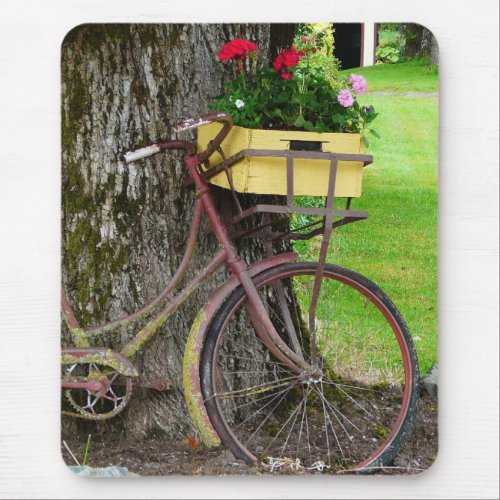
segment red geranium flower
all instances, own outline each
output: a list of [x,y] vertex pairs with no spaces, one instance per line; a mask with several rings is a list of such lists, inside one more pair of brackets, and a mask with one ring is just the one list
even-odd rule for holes
[[253,43],[247,40],[236,38],[223,45],[218,55],[220,61],[222,61],[234,59],[238,61],[242,61],[245,60],[249,53],[257,50],[257,46]]
[[300,57],[306,54],[304,51],[299,51],[293,46],[288,50],[282,50],[273,62],[273,66],[275,70],[279,73],[282,78],[287,79],[291,79],[293,75],[289,72],[288,68],[295,66],[298,64]]

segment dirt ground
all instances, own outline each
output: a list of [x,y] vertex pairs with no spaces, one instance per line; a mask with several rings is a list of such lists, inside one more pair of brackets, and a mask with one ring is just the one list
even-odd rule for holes
[[[248,466],[244,462],[236,460],[232,454],[222,448],[206,449],[199,447],[194,439],[188,439],[184,442],[173,443],[164,438],[135,441],[123,441],[98,438],[93,437],[86,464],[93,467],[121,466],[141,476],[184,475],[201,475],[284,474],[309,474],[310,472],[302,470],[294,470],[286,464],[272,472],[269,467],[258,465]],[[424,395],[420,404],[418,417],[412,433],[407,442],[390,466],[380,470],[379,474],[417,474],[429,468],[436,458],[438,450],[438,440],[437,419],[438,405],[436,400]],[[86,443],[64,436],[65,442],[76,457],[83,457]],[[63,457],[67,465],[76,465],[66,448],[61,446]]]

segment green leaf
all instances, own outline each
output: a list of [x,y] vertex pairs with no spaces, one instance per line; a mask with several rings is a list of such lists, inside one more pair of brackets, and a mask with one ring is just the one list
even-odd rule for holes
[[373,129],[369,129],[369,132],[378,139],[380,139],[380,136],[378,132]]
[[369,146],[369,142],[366,136],[363,136],[362,138],[363,142],[368,149]]
[[286,92],[282,92],[276,96],[274,100],[278,103],[282,103],[287,102],[289,98],[289,94],[286,93]]
[[304,121],[303,126],[305,130],[310,131],[314,131],[315,129],[315,127],[311,121]]
[[273,113],[275,117],[276,116],[279,117],[283,119],[283,115],[282,112],[279,108],[275,108]]
[[300,128],[304,127],[305,121],[302,115],[299,115],[299,116],[295,121],[293,124],[295,127]]

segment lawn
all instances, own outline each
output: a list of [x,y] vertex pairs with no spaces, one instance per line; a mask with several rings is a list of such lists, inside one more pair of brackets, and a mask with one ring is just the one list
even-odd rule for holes
[[409,61],[396,64],[386,64],[376,65],[364,68],[360,68],[344,71],[348,74],[353,72],[364,75],[367,80],[369,92],[394,93],[438,93],[438,76],[436,67],[434,66],[423,64],[417,61]]
[[[380,114],[372,124],[380,135],[380,140],[369,135],[370,142],[368,153],[374,155],[374,163],[365,169],[362,197],[353,201],[352,208],[367,210],[370,216],[367,220],[343,227],[334,233],[329,254],[329,261],[357,271],[376,282],[392,299],[404,316],[415,340],[421,371],[424,372],[437,362],[437,268],[438,257],[437,236],[438,199],[437,194],[438,166],[438,100],[436,96],[412,97],[396,95],[417,92],[435,93],[438,89],[437,74],[424,66],[412,62],[400,64],[361,68],[348,71],[364,75],[368,79],[369,91],[388,92],[395,95],[365,95],[360,98],[361,104],[372,104]],[[297,244],[303,259],[312,257],[317,246]]]

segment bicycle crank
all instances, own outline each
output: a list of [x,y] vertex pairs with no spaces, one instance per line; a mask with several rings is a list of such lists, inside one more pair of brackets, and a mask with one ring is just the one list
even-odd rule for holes
[[77,412],[63,411],[65,415],[92,420],[104,420],[115,416],[123,411],[129,400],[132,392],[133,378],[138,376],[138,372],[132,363],[116,352],[110,349],[88,348],[70,349],[62,349],[61,364],[66,367],[63,373],[61,384],[70,405]]

